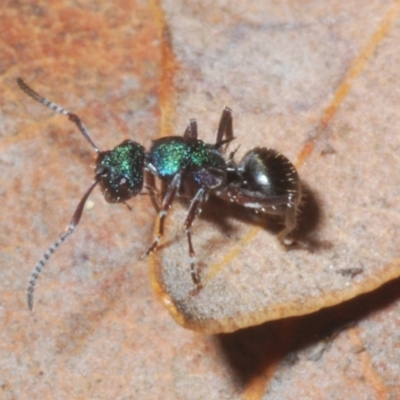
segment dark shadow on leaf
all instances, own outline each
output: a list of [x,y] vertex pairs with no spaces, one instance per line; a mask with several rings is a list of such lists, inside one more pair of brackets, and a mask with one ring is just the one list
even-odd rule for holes
[[[300,317],[295,317],[267,323],[254,327],[227,334],[215,335],[216,345],[220,347],[222,354],[232,371],[234,380],[239,380],[244,387],[251,379],[265,373],[268,367],[277,362],[291,364],[296,363],[300,356],[315,361],[322,357],[324,352],[340,332],[375,312],[384,308],[396,301],[400,300],[400,278],[384,285],[378,289],[336,306],[325,309],[315,313]],[[310,352],[299,356],[298,351],[311,347]],[[319,342],[322,346],[316,347]]]

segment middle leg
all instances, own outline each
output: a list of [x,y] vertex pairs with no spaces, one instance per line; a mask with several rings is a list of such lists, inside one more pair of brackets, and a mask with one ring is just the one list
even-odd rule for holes
[[166,193],[163,199],[162,205],[161,209],[159,213],[159,225],[157,237],[153,243],[146,252],[145,257],[156,250],[161,240],[164,233],[164,224],[168,211],[171,206],[180,187],[181,183],[181,174],[176,174],[169,185]]

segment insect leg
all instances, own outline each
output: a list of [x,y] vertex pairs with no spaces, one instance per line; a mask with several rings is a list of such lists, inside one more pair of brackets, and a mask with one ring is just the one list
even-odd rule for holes
[[184,225],[186,232],[187,236],[189,253],[190,261],[190,270],[192,279],[198,290],[201,288],[201,284],[199,274],[196,268],[195,261],[195,252],[192,244],[191,235],[191,227],[193,222],[196,217],[201,211],[201,206],[205,200],[206,193],[206,189],[202,188],[197,191],[195,197],[191,201],[186,219]]
[[146,252],[144,256],[148,256],[151,253],[156,250],[159,244],[164,233],[164,222],[168,212],[180,187],[181,181],[181,174],[176,174],[169,185],[166,193],[164,197],[161,209],[159,213],[159,225],[157,237],[153,243]]
[[198,133],[197,122],[195,119],[191,119],[188,126],[185,131],[183,136],[185,140],[186,139],[189,139],[196,140],[198,136]]
[[288,204],[286,209],[285,216],[285,225],[284,229],[281,230],[278,235],[278,238],[283,245],[289,245],[293,242],[289,239],[289,241],[285,240],[288,235],[296,228],[297,222],[297,205],[295,204]]
[[157,193],[157,187],[156,189],[155,179],[154,175],[147,170],[145,168],[144,172],[145,180],[145,189],[149,192],[154,209],[158,212],[161,210],[161,206],[159,202],[159,193]]
[[[233,138],[232,117],[232,111],[229,107],[225,107],[223,111],[222,112],[218,128],[216,134],[216,138],[215,143],[218,144],[224,141],[225,142],[229,143],[234,137]],[[225,140],[223,140],[223,139],[225,135]]]

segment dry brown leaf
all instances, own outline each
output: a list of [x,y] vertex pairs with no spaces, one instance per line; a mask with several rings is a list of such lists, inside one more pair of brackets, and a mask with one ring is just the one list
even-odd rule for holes
[[[0,398],[19,399],[137,399],[253,399],[397,398],[399,394],[399,281],[394,282],[376,291],[335,307],[307,316],[276,321],[230,334],[209,336],[183,329],[172,320],[151,291],[145,262],[138,260],[151,240],[154,215],[148,197],[142,196],[131,201],[132,213],[123,206],[106,204],[97,190],[91,198],[93,208],[87,209],[76,232],[51,259],[38,282],[34,314],[28,312],[25,302],[26,283],[35,262],[67,224],[77,203],[92,179],[93,152],[69,122],[29,99],[16,87],[15,78],[21,76],[41,93],[82,116],[98,146],[107,150],[128,137],[149,146],[151,139],[158,136],[157,99],[160,68],[160,53],[154,21],[164,16],[156,6],[151,14],[147,4],[129,2],[56,0],[27,2],[7,1],[0,9],[1,42],[0,51],[0,196],[2,208],[0,223]],[[334,38],[351,37],[345,72],[372,35],[379,33],[391,7],[391,2],[351,2],[346,4],[316,1],[280,3],[268,20],[277,28],[292,12],[298,21],[307,16],[307,25],[326,26]],[[337,131],[340,113],[352,112],[365,105],[364,118],[380,121],[382,106],[391,98],[391,106],[384,113],[396,111],[396,75],[380,74],[382,67],[378,66],[367,76],[369,85],[380,88],[379,107],[361,98],[352,110],[341,105],[329,126],[329,135]],[[194,229],[195,245],[203,229],[213,226],[210,238],[221,243],[220,256],[225,258],[236,247],[233,241],[226,242],[224,220],[217,224],[214,213],[224,212],[230,223],[257,229],[248,216],[224,208],[223,202],[210,207]],[[268,143],[296,160],[307,132],[318,126],[323,116],[304,112],[309,124],[298,128],[304,135],[290,147],[280,136],[291,123],[291,110],[281,116],[269,117],[263,128],[268,129]],[[190,117],[198,117],[202,135],[211,141],[223,102],[235,106],[230,100],[217,100],[206,109],[186,110],[170,103],[169,117],[175,109],[182,121],[175,126],[184,127]],[[383,57],[389,65],[397,50],[397,27],[395,23],[386,32],[366,64],[363,75]],[[238,125],[248,126],[242,118],[254,119],[235,107],[235,126],[242,152],[251,145]],[[186,243],[169,242],[168,247],[179,249],[185,277],[189,269],[185,260]],[[165,96],[173,94],[168,83],[173,76],[164,75],[162,84],[163,116],[166,107]],[[310,66],[310,73],[322,90],[328,82]],[[215,14],[216,22],[224,21],[231,12],[227,7]],[[262,231],[258,234],[275,247],[275,235]],[[308,182],[316,197],[321,189],[319,183]],[[361,84],[360,76],[352,81],[350,95]],[[231,231],[245,246],[246,233]],[[396,118],[392,118],[390,129],[396,132]],[[329,96],[333,96],[332,85],[325,88]],[[307,99],[301,89],[296,99]],[[245,14],[238,7],[234,13]],[[289,42],[291,29],[286,29]]]
[[229,8],[214,2],[212,7],[165,1],[163,5],[167,35],[163,45],[170,48],[167,61],[167,74],[176,73],[170,80],[169,95],[162,98],[165,105],[164,134],[182,134],[189,116],[198,118],[201,138],[211,143],[221,110],[226,104],[234,110],[235,146],[240,146],[236,159],[255,146],[273,147],[297,162],[299,172],[306,189],[305,204],[296,235],[301,245],[285,252],[276,239],[276,225],[266,219],[254,223],[248,210],[218,202],[211,203],[192,231],[194,244],[206,287],[196,296],[192,296],[193,285],[189,272],[186,238],[182,226],[188,207],[174,206],[168,217],[166,243],[153,262],[153,284],[174,318],[185,327],[206,333],[228,332],[276,319],[305,314],[339,303],[374,289],[400,275],[400,208],[398,203],[400,182],[399,163],[400,136],[399,93],[393,88],[400,79],[398,69],[399,55],[391,50],[397,36],[387,34],[399,12],[398,2],[380,12],[382,16],[364,29],[354,32],[351,27],[355,13],[367,16],[378,3],[359,10],[346,5],[315,10],[312,20],[302,7],[283,11],[281,3],[243,2]]

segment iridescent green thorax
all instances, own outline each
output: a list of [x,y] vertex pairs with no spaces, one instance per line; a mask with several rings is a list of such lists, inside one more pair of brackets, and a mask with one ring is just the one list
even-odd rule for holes
[[126,140],[112,150],[99,153],[96,165],[95,173],[99,178],[101,188],[107,202],[115,203],[116,202],[123,202],[136,195],[142,190],[143,184],[144,150],[143,146],[130,140]]
[[154,141],[148,157],[148,162],[153,165],[159,177],[166,179],[171,178],[186,167],[190,158],[190,149],[189,147],[182,137],[168,137],[159,139]]
[[217,149],[213,146],[208,145],[199,140],[191,144],[190,159],[190,164],[192,168],[201,168],[214,167],[218,168],[225,169],[225,160]]
[[148,165],[152,166],[158,176],[162,179],[170,179],[178,173],[192,172],[196,170],[211,167],[225,169],[225,161],[219,151],[212,146],[206,144],[202,141],[198,140],[186,140],[182,137],[176,137],[168,137],[159,139],[154,142],[147,159]]

